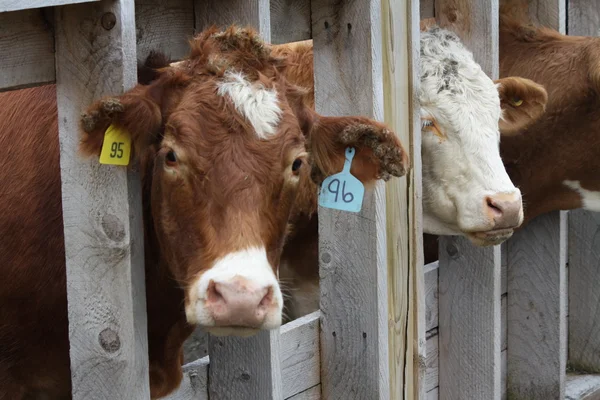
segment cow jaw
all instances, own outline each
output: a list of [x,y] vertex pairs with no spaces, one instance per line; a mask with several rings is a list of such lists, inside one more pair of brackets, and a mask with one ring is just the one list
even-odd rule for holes
[[187,293],[188,300],[185,307],[186,316],[189,323],[198,324],[211,334],[222,336],[226,335],[247,336],[254,334],[260,330],[276,329],[281,325],[283,301],[280,288],[264,248],[253,247],[245,250],[233,252],[226,255],[218,260],[192,284]]

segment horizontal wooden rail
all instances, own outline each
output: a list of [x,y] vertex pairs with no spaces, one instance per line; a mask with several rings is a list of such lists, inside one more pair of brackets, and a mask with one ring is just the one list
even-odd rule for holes
[[100,0],[3,0],[0,4],[0,13],[3,12],[15,11],[47,7],[58,6],[90,2],[98,1]]

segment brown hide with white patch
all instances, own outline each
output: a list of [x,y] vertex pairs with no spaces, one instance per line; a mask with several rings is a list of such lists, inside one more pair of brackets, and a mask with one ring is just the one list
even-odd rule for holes
[[[155,71],[140,69],[140,78],[153,80],[148,86],[139,85],[121,96],[103,99],[90,106],[82,118],[82,153],[97,158],[109,123],[128,131],[132,138],[134,159],[142,172],[151,397],[159,398],[174,390],[181,383],[182,344],[193,329],[190,320],[237,335],[279,326],[281,317],[279,287],[276,277],[284,244],[300,215],[313,212],[316,206],[316,187],[310,176],[317,179],[343,169],[345,146],[353,146],[358,150],[351,171],[367,185],[378,179],[405,174],[406,155],[397,139],[384,125],[362,117],[325,117],[317,114],[302,102],[302,93],[284,79],[285,61],[272,56],[253,30],[231,28],[226,31],[206,30],[191,42],[192,51],[183,68],[166,68]],[[5,192],[0,209],[0,262],[0,375],[0,399],[70,398],[68,331],[55,87],[50,86],[0,94],[0,162],[6,172],[0,179]],[[281,112],[260,114],[260,110],[236,102],[235,88],[274,94],[268,104]],[[244,76],[232,89],[219,91],[232,69]],[[198,282],[210,274],[203,302],[198,301]],[[273,130],[261,139],[256,129],[266,127]],[[261,256],[240,258],[241,253]]]

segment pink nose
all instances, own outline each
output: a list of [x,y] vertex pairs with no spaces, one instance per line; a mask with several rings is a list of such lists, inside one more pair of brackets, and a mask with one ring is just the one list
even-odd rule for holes
[[520,194],[498,194],[486,197],[486,202],[485,206],[489,216],[493,219],[494,223],[493,229],[498,229],[517,228],[522,223],[523,219],[522,202]]
[[243,277],[237,276],[230,280],[225,282],[216,282],[212,279],[208,286],[205,307],[212,316],[216,327],[217,326],[260,328],[273,304],[274,290],[273,286],[265,286],[261,287]]

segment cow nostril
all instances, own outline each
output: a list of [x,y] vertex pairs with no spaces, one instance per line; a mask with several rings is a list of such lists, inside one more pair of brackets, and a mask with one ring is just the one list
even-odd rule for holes
[[225,302],[225,299],[222,294],[218,287],[218,284],[212,280],[209,283],[207,290],[207,300],[212,303],[221,302]]
[[259,307],[267,307],[272,303],[273,297],[273,287],[269,287],[266,294],[264,296],[261,300],[259,304]]
[[503,214],[503,212],[501,208],[498,205],[491,197],[487,197],[486,200],[488,208],[491,209],[493,213],[499,216]]

